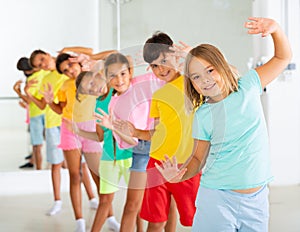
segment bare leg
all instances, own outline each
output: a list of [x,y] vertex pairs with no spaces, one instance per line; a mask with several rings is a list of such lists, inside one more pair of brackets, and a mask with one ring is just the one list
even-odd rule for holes
[[81,189],[81,177],[80,173],[81,159],[81,154],[79,150],[75,149],[73,150],[64,150],[64,153],[66,161],[68,166],[70,179],[70,195],[74,213],[75,214],[75,218],[76,220],[82,218],[82,210]]
[[149,222],[148,225],[147,232],[162,232],[166,224],[166,222],[156,223]]
[[51,169],[52,183],[54,196],[54,200],[57,201],[57,200],[61,200],[60,190],[61,182],[61,169],[62,163],[58,163],[60,164],[52,164]]
[[127,197],[122,217],[121,222],[121,227],[120,231],[123,232],[133,232],[135,228],[136,225],[137,227],[137,231],[143,231],[143,224],[141,219],[140,219],[138,214],[142,203],[146,181],[147,175],[145,172],[139,172],[131,171],[127,193]]
[[89,170],[86,163],[82,163],[81,167],[82,173],[82,181],[83,183],[88,196],[89,200],[93,199],[95,196],[93,192],[92,186],[90,181],[90,177]]
[[42,155],[41,153],[42,145],[34,145],[33,148],[33,154],[35,162],[36,168],[37,170],[41,170],[42,168]]
[[170,211],[169,209],[168,219],[167,223],[165,227],[165,232],[174,232],[176,231],[177,221],[177,210],[176,203],[173,197],[174,196],[171,196]]
[[91,232],[100,232],[107,218],[112,207],[112,202],[114,197],[114,193],[110,193],[112,194],[100,194],[100,201],[95,217],[92,227]]

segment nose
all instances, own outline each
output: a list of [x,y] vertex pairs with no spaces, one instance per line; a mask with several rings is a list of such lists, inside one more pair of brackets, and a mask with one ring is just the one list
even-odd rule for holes
[[161,72],[165,71],[164,70],[164,66],[162,65],[158,65],[158,70]]

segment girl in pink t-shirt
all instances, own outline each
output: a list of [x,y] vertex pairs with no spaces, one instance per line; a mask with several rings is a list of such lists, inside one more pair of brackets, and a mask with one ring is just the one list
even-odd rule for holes
[[146,181],[146,168],[149,159],[150,141],[128,135],[133,133],[122,133],[120,126],[125,122],[132,124],[133,127],[140,130],[150,131],[154,129],[154,119],[149,117],[150,105],[153,92],[161,88],[164,82],[155,77],[151,72],[140,76],[132,77],[132,69],[126,56],[119,53],[109,55],[106,60],[104,66],[104,72],[108,82],[108,86],[114,89],[113,95],[110,102],[109,107],[110,116],[101,110],[102,115],[95,115],[100,120],[101,125],[113,130],[114,137],[119,147],[123,149],[133,147],[132,165],[130,169],[130,176],[126,201],[121,222],[121,231],[134,231],[136,220],[138,229],[142,226],[138,215],[142,202]]

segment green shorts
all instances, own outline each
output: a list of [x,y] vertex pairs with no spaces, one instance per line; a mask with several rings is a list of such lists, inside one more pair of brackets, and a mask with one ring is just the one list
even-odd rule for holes
[[[113,161],[101,160],[100,163],[99,167],[100,181],[100,194],[108,194],[113,193],[119,190],[120,186],[126,188],[128,184],[130,172],[129,173],[129,169],[131,166],[132,162],[132,158],[128,158],[128,159]],[[120,184],[120,180],[123,175],[124,181],[125,179],[126,186],[122,186],[122,184]]]

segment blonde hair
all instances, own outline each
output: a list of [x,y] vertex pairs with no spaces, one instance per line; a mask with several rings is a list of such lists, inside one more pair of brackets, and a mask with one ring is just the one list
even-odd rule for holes
[[197,91],[194,87],[190,79],[189,66],[190,63],[193,58],[200,58],[210,63],[219,74],[224,84],[226,97],[233,92],[238,90],[238,74],[236,70],[234,70],[233,66],[229,65],[225,59],[223,55],[219,50],[219,49],[212,45],[208,44],[201,44],[190,51],[186,58],[184,70],[185,79],[184,83],[185,93],[185,107],[188,113],[192,113],[193,112],[204,103],[206,97],[199,93]]

